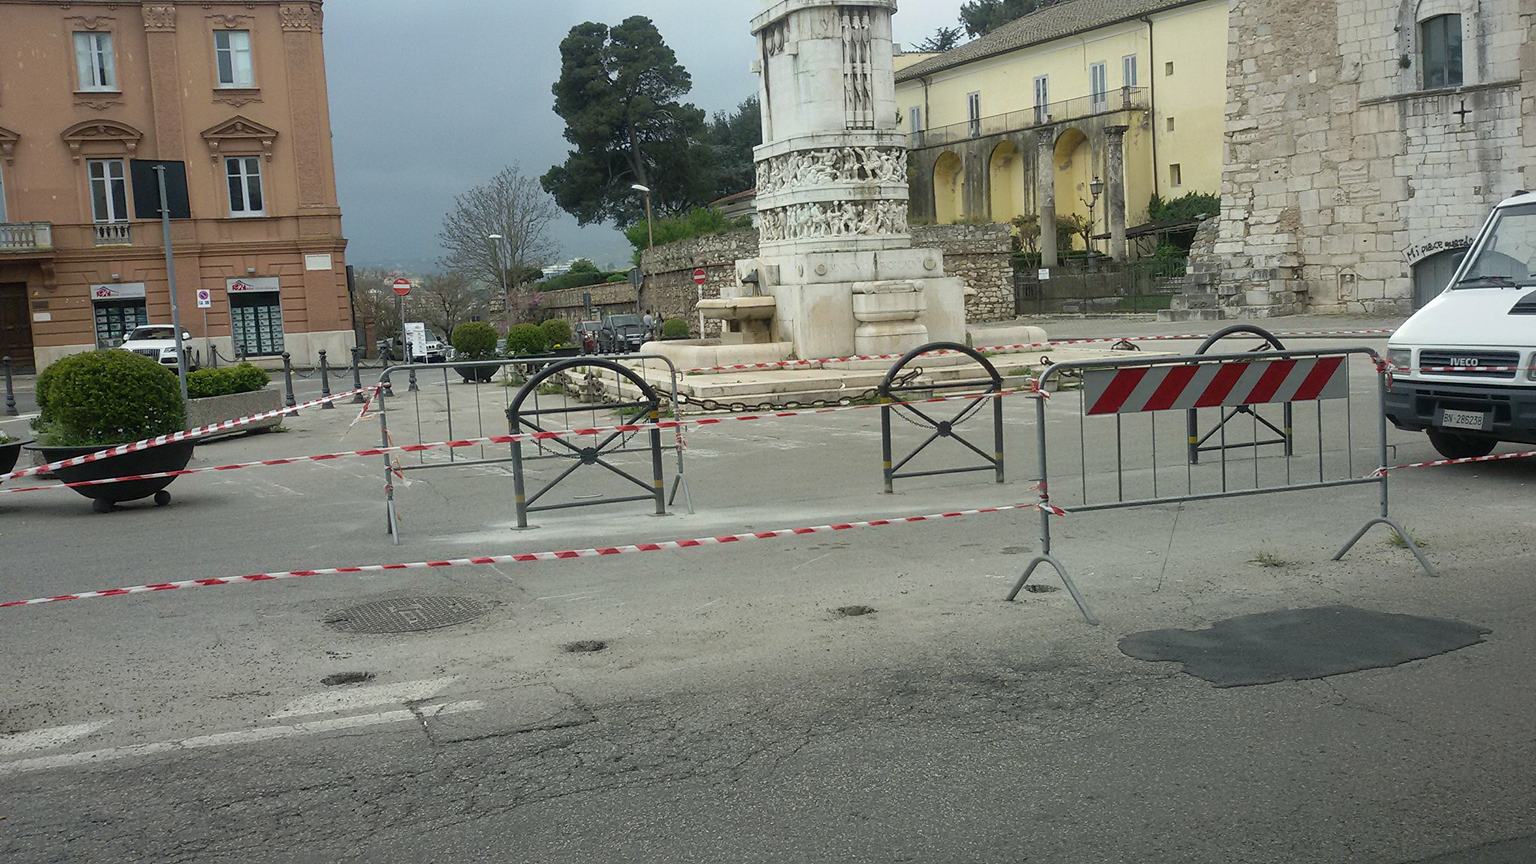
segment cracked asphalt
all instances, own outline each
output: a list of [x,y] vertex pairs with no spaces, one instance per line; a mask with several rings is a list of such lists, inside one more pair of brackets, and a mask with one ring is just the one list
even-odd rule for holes
[[[1423,471],[1393,479],[1393,506],[1443,574],[1430,579],[1378,529],[1341,563],[1329,556],[1376,507],[1372,486],[1076,515],[1055,522],[1055,548],[1104,624],[1087,627],[1062,589],[1001,598],[1038,545],[1032,513],[570,562],[355,575],[54,604],[0,614],[0,859],[8,862],[1023,862],[1276,862],[1495,864],[1536,860],[1536,696],[1531,687],[1536,464],[1510,462]],[[172,507],[97,515],[69,492],[0,499],[0,580],[7,598],[167,579],[698,536],[1029,500],[1034,410],[1022,401],[1008,405],[1009,482],[1002,487],[964,475],[898,484],[898,495],[879,495],[877,415],[859,412],[694,433],[688,474],[698,513],[656,518],[614,508],[544,516],[534,531],[510,532],[510,479],[497,468],[418,473],[402,492],[405,545],[391,548],[382,535],[374,460],[181,478]],[[1491,630],[1485,642],[1438,657],[1330,678],[1224,689],[1117,651],[1120,636],[1161,627],[1199,628],[1238,614],[1333,604],[1454,619]],[[406,634],[342,634],[322,620],[356,603],[425,595],[472,595],[490,608],[470,624]],[[376,433],[341,412],[308,413],[284,432],[201,447],[198,465],[367,445]],[[1057,394],[1050,417],[1075,436],[1073,394]],[[1402,462],[1430,455],[1421,437],[1392,433]],[[1359,375],[1351,411],[1369,419],[1369,380]],[[320,679],[349,670],[373,679],[328,688]],[[600,652],[571,653],[561,646],[589,638],[608,643]],[[1113,433],[1089,429],[1090,451],[1113,447]],[[1353,467],[1370,464],[1367,426]]]

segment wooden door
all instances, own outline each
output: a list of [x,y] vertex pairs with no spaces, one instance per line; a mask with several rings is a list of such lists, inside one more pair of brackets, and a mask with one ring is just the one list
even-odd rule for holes
[[26,287],[24,283],[0,284],[0,356],[11,356],[14,369],[31,369],[34,365],[33,346]]

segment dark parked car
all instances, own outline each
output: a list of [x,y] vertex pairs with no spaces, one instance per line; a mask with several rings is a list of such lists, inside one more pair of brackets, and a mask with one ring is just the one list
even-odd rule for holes
[[638,350],[650,337],[641,315],[633,314],[605,316],[599,336],[599,350],[604,353],[626,353]]

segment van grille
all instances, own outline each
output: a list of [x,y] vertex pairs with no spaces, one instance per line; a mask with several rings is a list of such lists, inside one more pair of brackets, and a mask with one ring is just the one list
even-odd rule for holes
[[[1465,351],[1426,351],[1420,351],[1420,370],[1421,374],[1472,376],[1484,378],[1511,379],[1516,377],[1515,367],[1519,367],[1520,355],[1515,352]],[[1446,368],[1455,369],[1455,372],[1445,372]],[[1497,367],[1497,371],[1486,367]]]

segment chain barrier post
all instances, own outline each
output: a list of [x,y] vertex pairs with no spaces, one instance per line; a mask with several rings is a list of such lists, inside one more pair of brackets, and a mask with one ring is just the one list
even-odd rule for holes
[[353,346],[350,350],[352,363],[353,381],[353,388],[356,392],[352,400],[353,404],[360,404],[366,401],[362,392],[360,359],[360,355],[363,349],[357,346]]
[[893,494],[893,456],[891,424],[891,409],[890,404],[892,400],[890,396],[882,394],[880,398],[881,406],[880,412],[882,440],[882,458],[884,489],[885,494]]
[[285,407],[291,408],[295,407],[297,403],[295,397],[293,382],[291,360],[291,356],[289,352],[285,351],[281,355],[283,367],[285,386]]
[[[318,353],[319,355],[321,380],[321,396],[326,399],[332,395],[329,383],[327,355],[326,349],[320,349]],[[334,402],[328,401],[322,404],[322,409],[335,409]]]
[[[408,371],[408,392],[419,392],[416,370],[413,364]],[[412,362],[408,360],[407,362]]]
[[0,364],[3,368],[5,387],[5,400],[4,413],[8,416],[19,416],[15,397],[13,376],[12,359],[7,355],[0,359]]

